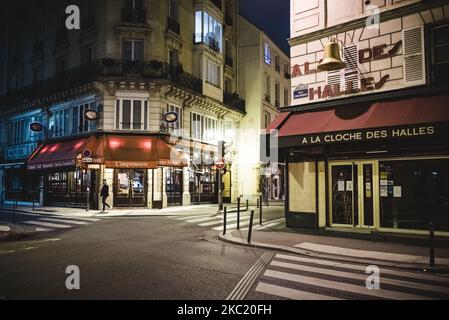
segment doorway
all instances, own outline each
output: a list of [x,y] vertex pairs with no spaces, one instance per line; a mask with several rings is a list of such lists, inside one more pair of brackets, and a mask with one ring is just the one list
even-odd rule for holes
[[147,173],[145,169],[115,169],[114,186],[114,206],[119,207],[146,207],[147,199]]
[[330,164],[330,222],[332,226],[339,226],[365,228],[371,228],[375,226],[375,213],[378,206],[376,201],[378,193],[378,185],[374,180],[378,178],[376,161],[358,161],[356,162],[339,162]]
[[181,206],[183,203],[183,170],[178,168],[168,168],[166,172],[166,182],[167,206]]

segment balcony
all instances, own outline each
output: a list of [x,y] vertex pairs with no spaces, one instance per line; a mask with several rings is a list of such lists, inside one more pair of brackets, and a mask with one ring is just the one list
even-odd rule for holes
[[82,85],[97,81],[102,78],[113,78],[121,80],[147,79],[162,80],[169,81],[176,85],[202,95],[203,88],[203,84],[202,80],[186,72],[181,67],[174,67],[165,62],[153,61],[149,62],[127,61],[121,61],[109,59],[100,59],[62,73],[43,81],[37,82],[30,86],[0,97],[0,106],[7,106],[19,104],[30,99],[38,99],[47,97]]
[[230,55],[226,55],[225,58],[225,64],[230,67],[232,68],[233,66],[233,59]]
[[278,64],[276,64],[275,67],[275,71],[279,72],[280,74],[281,66]]
[[179,22],[169,17],[167,17],[167,29],[179,35],[180,33],[180,26]]
[[271,104],[271,99],[270,95],[268,95],[266,94],[264,98],[264,101],[270,104]]
[[211,37],[206,35],[205,37],[203,34],[195,34],[194,37],[194,43],[197,44],[202,43],[206,45],[211,49],[217,53],[220,53],[221,51],[220,43],[218,41]]
[[222,0],[210,0],[212,4],[214,4],[218,9],[222,10]]
[[138,9],[122,8],[122,17],[121,21],[124,23],[138,23],[142,24],[146,23],[146,10],[144,9]]
[[225,91],[223,97],[223,103],[237,110],[242,112],[246,112],[246,102],[236,93],[231,94]]

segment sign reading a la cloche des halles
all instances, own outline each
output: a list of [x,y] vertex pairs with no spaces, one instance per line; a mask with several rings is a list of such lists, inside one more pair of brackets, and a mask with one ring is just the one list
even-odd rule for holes
[[[402,66],[397,67],[393,67],[391,62],[393,57],[400,57],[402,60],[402,39],[395,43],[389,44],[385,43],[366,48],[343,52],[347,65],[346,69],[335,71],[331,74],[325,71],[320,72],[316,67],[322,60],[316,61],[303,61],[311,54],[306,54],[293,59],[292,74],[292,80],[294,104],[304,104],[329,99],[357,94],[369,93],[378,90],[388,90],[397,89],[397,80],[403,79]],[[300,58],[301,64],[294,62]],[[374,70],[373,65],[379,66]],[[330,81],[332,75],[333,81]]]

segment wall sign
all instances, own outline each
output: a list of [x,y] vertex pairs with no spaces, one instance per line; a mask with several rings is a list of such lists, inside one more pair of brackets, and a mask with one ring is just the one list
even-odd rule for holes
[[300,99],[305,98],[309,96],[309,93],[308,86],[303,84],[301,84],[297,86],[294,91],[294,99]]
[[5,160],[8,161],[22,159],[26,158],[32,154],[36,149],[38,145],[37,141],[32,143],[29,143],[10,147],[6,147],[4,150],[5,154]]

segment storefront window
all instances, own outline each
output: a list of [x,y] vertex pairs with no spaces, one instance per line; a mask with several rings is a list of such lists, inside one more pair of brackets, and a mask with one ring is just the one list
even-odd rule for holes
[[381,227],[385,228],[427,230],[429,226],[429,222],[431,219],[437,230],[444,231],[449,231],[449,159],[434,159],[428,160],[388,161],[380,162],[379,166],[380,182],[380,219]]

